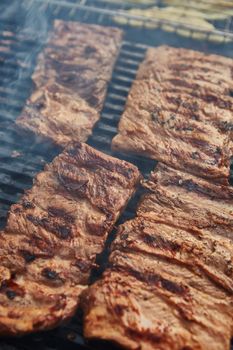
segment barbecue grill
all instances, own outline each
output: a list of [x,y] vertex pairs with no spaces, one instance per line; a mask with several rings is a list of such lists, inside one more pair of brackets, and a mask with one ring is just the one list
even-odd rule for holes
[[[58,19],[69,20],[106,25],[121,26],[125,32],[124,40],[108,90],[107,96],[101,118],[88,142],[92,146],[106,153],[112,154],[110,146],[112,138],[116,134],[118,121],[124,108],[125,101],[139,64],[143,59],[146,49],[150,46],[157,46],[163,44],[194,49],[233,57],[233,18],[214,22],[216,30],[208,31],[202,30],[191,24],[186,25],[166,20],[147,19],[142,16],[132,16],[126,11],[136,6],[146,9],[146,4],[136,4],[111,0],[35,0],[15,1],[1,0],[0,10],[0,70],[1,74],[0,89],[0,226],[4,228],[7,212],[11,204],[17,202],[24,190],[31,187],[33,177],[61,150],[48,142],[43,142],[34,136],[22,135],[15,126],[14,121],[20,113],[32,89],[31,75],[35,66],[37,55],[42,49],[53,20]],[[81,316],[79,311],[71,322],[52,331],[41,334],[32,335],[19,339],[5,339],[0,342],[0,348],[8,350],[19,349],[84,349],[113,349],[113,345],[99,344],[86,345],[82,337]],[[138,157],[128,156],[114,153],[119,158],[135,163],[146,177],[153,168],[156,162]],[[135,197],[129,204],[121,218],[122,222],[134,216],[136,202]],[[106,245],[105,252],[98,258],[101,262],[102,268],[107,260],[109,242],[114,238],[114,231]],[[190,37],[179,37],[179,29],[184,29],[190,32]],[[162,30],[163,24],[168,24],[174,28],[173,32],[166,32]],[[114,19],[116,15],[125,19],[123,25],[116,24]],[[140,25],[136,27],[129,25],[132,19],[139,21]],[[203,40],[197,40],[193,37],[195,32],[200,32]],[[222,38],[221,42],[212,42],[213,35],[217,35]],[[157,25],[157,29],[148,29],[148,21]],[[92,278],[97,278],[101,271],[94,271]],[[162,5],[162,1],[154,1],[155,5]]]

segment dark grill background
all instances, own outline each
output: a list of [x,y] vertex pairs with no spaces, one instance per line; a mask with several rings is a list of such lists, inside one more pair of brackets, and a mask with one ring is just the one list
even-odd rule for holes
[[[4,227],[7,213],[9,206],[17,201],[25,189],[31,187],[33,178],[60,150],[48,142],[43,142],[37,138],[19,132],[15,126],[14,121],[20,113],[32,89],[31,75],[35,66],[37,54],[41,51],[54,18],[73,20],[106,25],[116,25],[113,20],[112,15],[116,9],[123,9],[130,8],[130,5],[122,4],[121,6],[107,1],[61,1],[57,0],[45,1],[40,0],[32,1],[15,1],[1,0],[0,9],[0,158],[0,226]],[[206,39],[201,41],[181,37],[173,33],[166,33],[159,29],[149,30],[144,27],[136,28],[124,25],[125,39],[109,86],[108,93],[101,119],[98,123],[88,143],[94,147],[107,153],[111,154],[110,146],[112,137],[116,134],[118,121],[122,112],[129,89],[134,78],[139,64],[142,60],[147,47],[167,44],[227,55],[233,57],[233,43],[214,44],[209,41],[209,33],[206,33]],[[56,349],[113,349],[113,345],[95,344],[91,347],[84,344],[81,334],[81,315],[79,314],[68,324],[47,333],[33,335],[19,339],[5,339],[0,342],[0,349],[10,350],[43,349],[49,350]],[[137,165],[146,177],[156,162],[142,158],[113,154],[118,157],[129,161]],[[134,198],[119,221],[124,221],[134,215],[137,200]],[[113,231],[107,244],[105,253],[98,259],[105,265],[107,258],[107,248],[114,235]],[[232,29],[232,24],[228,20],[228,23],[216,23],[221,28]],[[96,278],[102,271],[93,272],[92,280]]]

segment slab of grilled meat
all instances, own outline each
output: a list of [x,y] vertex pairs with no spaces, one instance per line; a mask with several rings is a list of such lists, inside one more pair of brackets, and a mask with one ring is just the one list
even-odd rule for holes
[[111,78],[112,72],[122,41],[122,31],[116,28],[104,27],[96,25],[81,24],[76,22],[65,22],[60,20],[56,20],[53,29],[50,34],[47,45],[43,51],[39,56],[36,68],[32,77],[35,87],[34,92],[28,102],[21,116],[17,119],[17,123],[20,127],[33,132],[38,135],[49,138],[54,142],[63,146],[70,141],[86,141],[88,137],[91,133],[94,125],[99,118],[99,113],[102,109],[106,94],[108,82]]
[[135,190],[140,177],[139,172],[136,167],[128,163],[103,154],[84,144],[77,144],[70,147],[53,160],[51,164],[47,165],[44,171],[38,174],[31,189],[27,191],[18,204],[13,205],[10,210],[5,230],[0,233],[1,240],[0,257],[0,335],[17,335],[52,328],[73,315],[79,302],[79,294],[87,286],[92,268],[95,264],[96,255],[102,251],[107,236],[113,225]]
[[[113,149],[136,153],[170,164],[177,169],[184,169],[189,172],[207,178],[227,184],[230,170],[230,158],[232,154],[232,136],[233,126],[232,122],[233,104],[233,98],[226,95],[232,87],[232,73],[233,61],[219,56],[206,56],[200,53],[188,50],[160,47],[161,48],[148,50],[145,60],[140,66],[137,77],[129,94],[124,112],[119,125],[119,133],[113,140]],[[206,66],[210,66],[210,71],[218,70],[213,79]],[[224,84],[219,85],[217,80],[225,77]],[[174,60],[169,63],[166,57],[171,57],[173,52]],[[218,91],[219,86],[224,87],[226,91]]]
[[[228,187],[210,184],[206,181],[160,166],[146,185],[150,191],[139,205],[136,218],[120,226],[116,239],[112,246],[109,266],[102,278],[83,293],[83,306],[85,314],[85,336],[90,339],[102,339],[112,341],[127,349],[192,350],[228,350],[233,332],[232,312],[233,278],[233,255],[232,234],[228,234],[232,225],[232,190]],[[160,198],[159,203],[154,204],[154,197]]]

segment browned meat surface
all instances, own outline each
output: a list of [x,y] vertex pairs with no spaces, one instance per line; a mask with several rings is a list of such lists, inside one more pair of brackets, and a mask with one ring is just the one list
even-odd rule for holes
[[120,226],[116,240],[112,245],[109,266],[101,279],[83,293],[82,302],[84,310],[85,336],[89,339],[102,339],[112,341],[127,349],[155,350],[228,350],[233,332],[232,312],[233,278],[233,247],[232,243],[233,211],[233,192],[230,187],[214,184],[200,178],[171,169],[160,164],[145,186],[149,191],[139,205],[136,218]]
[[146,59],[142,64],[137,76],[138,79],[144,79],[153,78],[160,82],[164,82],[169,81],[173,82],[183,81],[184,87],[186,84],[191,88],[206,88],[206,90],[229,95],[233,89],[233,63],[232,59],[221,56],[204,54],[204,53],[196,51],[165,46],[161,46],[157,49],[152,48],[147,51]]
[[209,232],[201,232],[201,239],[197,232],[181,230],[159,222],[138,217],[121,226],[110,258],[110,267],[104,274],[101,280],[96,283],[83,293],[83,301],[85,316],[85,336],[89,339],[102,339],[115,342],[127,349],[155,350],[178,350],[182,349],[197,350],[228,350],[230,346],[232,319],[232,271],[228,272],[229,260],[233,262],[233,251],[232,244],[226,239],[213,238]]
[[[183,92],[177,89],[165,90],[167,89],[161,90],[159,84],[155,81],[151,81],[149,86],[153,87],[153,101],[156,101],[157,108],[157,112],[159,115],[162,109],[178,114],[185,115],[190,119],[196,121],[200,121],[208,125],[212,124],[216,127],[223,133],[229,134],[232,143],[233,137],[232,133],[233,131],[233,123],[232,119],[233,109],[228,109],[223,106],[214,103],[206,103],[200,99],[196,99],[194,95],[187,92]],[[144,80],[141,84],[145,89],[149,87]]]
[[128,163],[103,154],[84,144],[76,144],[62,153],[36,177],[32,188],[26,192],[18,204],[13,205],[10,210],[5,231],[1,233],[0,262],[0,335],[17,335],[35,331],[48,329],[71,317],[74,313],[78,305],[80,292],[87,286],[91,270],[95,263],[96,254],[102,251],[108,233],[135,190],[140,177],[139,173],[136,167]]
[[45,138],[52,139],[57,145],[66,146],[69,142],[86,141],[89,135],[91,134],[93,126],[99,118],[98,112],[93,108],[89,106],[85,100],[79,97],[76,93],[72,93],[67,89],[55,83],[53,84],[47,85],[42,89],[35,91],[30,98],[20,117],[18,118],[17,123],[21,127],[31,131]]
[[226,236],[233,241],[233,191],[232,187],[216,185],[189,174],[174,170],[164,165],[160,164],[151,176],[151,180],[144,185],[150,189],[151,193],[147,194],[142,201],[138,209],[138,215],[149,218],[151,214],[152,217],[161,222],[165,222],[171,225],[184,228],[188,227],[193,230],[200,229],[206,229],[210,231],[215,235]]
[[[190,82],[185,82],[181,78],[177,77],[172,80],[163,81],[162,85],[159,79],[151,78],[148,79],[151,85],[152,81],[154,85],[156,82],[159,87],[158,92],[161,92],[162,98],[164,93],[181,94],[185,97],[185,101],[182,100],[182,105],[185,104],[187,94],[191,100],[192,98],[193,104],[198,103],[200,107],[200,113],[202,109],[213,108],[219,108],[220,112],[219,121],[228,117],[229,113],[233,113],[233,100],[231,96],[224,95],[212,90],[208,87],[203,84],[201,87],[201,85],[197,86],[190,84]],[[232,131],[232,122],[230,128]],[[142,78],[141,82],[144,80]],[[215,124],[217,122],[214,120]]]
[[[232,86],[232,75],[233,60],[214,55],[206,56],[197,52],[187,50],[164,47],[156,49],[149,49],[144,61],[139,68],[138,74],[128,97],[125,110],[120,121],[118,134],[113,140],[113,149],[140,154],[166,163],[178,169],[184,169],[188,172],[226,184],[228,180],[230,168],[230,158],[232,154],[233,126],[232,122],[233,104],[232,97],[225,95],[223,91],[217,90],[224,88],[230,90]],[[207,65],[218,72],[213,79],[206,66]],[[225,77],[224,83],[219,83],[220,76]],[[172,68],[172,65],[181,65],[180,71],[176,66]],[[173,52],[174,60],[169,60]],[[188,63],[190,68],[185,68]],[[182,73],[177,75],[176,71]]]
[[107,89],[107,84],[111,78],[113,68],[121,45],[123,33],[119,28],[105,27],[97,25],[81,24],[74,22],[66,22],[59,20],[55,20],[53,29],[46,48],[39,58],[37,67],[32,78],[38,88],[47,82],[49,76],[49,81],[54,81],[74,91],[90,105],[99,111],[102,109]]
[[[75,22],[66,22],[59,20],[55,20],[54,27],[50,34],[49,40],[44,50],[39,56],[36,68],[32,78],[35,86],[34,92],[28,101],[27,105],[22,114],[17,121],[20,127],[24,128],[44,137],[48,137],[54,142],[63,146],[70,141],[86,141],[88,137],[91,133],[94,125],[99,118],[99,113],[102,109],[105,98],[108,83],[111,78],[112,72],[120,47],[122,39],[122,31],[116,28],[93,25],[82,24]],[[57,109],[61,112],[56,113]]]

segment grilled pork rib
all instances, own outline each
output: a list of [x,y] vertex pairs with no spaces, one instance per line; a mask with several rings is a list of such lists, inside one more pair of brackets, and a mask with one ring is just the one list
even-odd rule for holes
[[95,263],[96,255],[102,251],[107,235],[131,196],[134,192],[140,177],[139,173],[136,167],[128,163],[103,154],[84,144],[78,144],[72,146],[55,158],[51,164],[47,165],[44,171],[37,175],[32,188],[26,192],[19,203],[12,206],[10,210],[5,231],[1,233],[0,262],[0,335],[17,335],[52,328],[73,315],[79,302],[79,294],[87,285],[91,270]]
[[32,77],[35,87],[34,91],[21,115],[16,122],[21,127],[43,137],[47,137],[57,144],[63,146],[72,141],[86,141],[88,137],[91,133],[94,125],[99,118],[99,113],[102,109],[105,98],[108,83],[111,77],[113,68],[119,51],[122,39],[122,31],[115,28],[110,28],[94,25],[81,24],[73,22],[65,22],[60,20],[56,20],[47,45],[44,50],[39,56],[36,68]]
[[149,192],[142,200],[139,205],[136,218],[120,226],[116,239],[112,246],[109,266],[102,278],[83,293],[83,306],[85,314],[85,336],[89,339],[102,339],[112,341],[127,349],[158,350],[228,350],[233,332],[232,312],[233,278],[232,211],[233,205],[233,193],[231,188],[209,183],[203,179],[171,169],[160,164],[149,180],[145,185]]
[[[205,55],[194,51],[164,47],[160,47],[156,49],[149,49],[145,59],[138,71],[137,78],[134,82],[127,100],[126,107],[119,124],[119,133],[113,140],[113,149],[140,154],[161,161],[178,169],[184,169],[190,173],[222,183],[227,184],[230,170],[230,160],[233,148],[233,125],[232,121],[233,105],[233,99],[229,95],[232,88],[232,82],[233,60],[213,55]],[[170,56],[174,58],[171,62]]]

